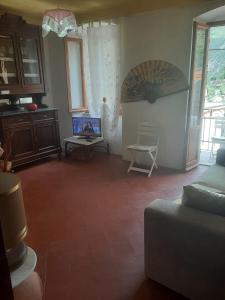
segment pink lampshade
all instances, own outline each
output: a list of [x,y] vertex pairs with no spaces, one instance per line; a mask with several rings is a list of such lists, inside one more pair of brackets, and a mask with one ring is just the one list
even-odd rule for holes
[[74,15],[73,12],[67,10],[61,9],[53,9],[45,12],[43,19],[42,26],[43,32],[42,30],[43,37],[47,36],[47,34],[51,31],[55,32],[59,37],[63,37],[67,35],[68,33],[72,31],[76,31],[77,27],[76,20]]

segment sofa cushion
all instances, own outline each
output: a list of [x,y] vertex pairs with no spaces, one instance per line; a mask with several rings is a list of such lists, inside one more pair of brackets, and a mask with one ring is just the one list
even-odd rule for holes
[[225,167],[216,164],[207,169],[207,170],[203,175],[199,177],[197,181],[193,182],[204,186],[205,186],[214,188],[220,191],[225,192]]
[[222,190],[211,186],[203,185],[205,184],[195,183],[190,184],[193,186],[197,189],[204,190],[215,193],[224,194],[225,196],[225,191],[220,191]]
[[182,199],[182,204],[190,207],[204,211],[210,213],[216,214],[221,216],[225,216],[225,195],[221,193],[214,192],[211,188],[208,189],[200,185],[196,185],[194,184],[192,185],[184,186],[183,189],[184,191]]

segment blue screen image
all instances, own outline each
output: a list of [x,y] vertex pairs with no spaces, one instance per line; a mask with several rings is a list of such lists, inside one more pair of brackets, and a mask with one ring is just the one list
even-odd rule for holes
[[99,118],[81,117],[72,117],[73,131],[73,135],[80,136],[87,136],[100,137],[102,133],[101,132],[101,119]]

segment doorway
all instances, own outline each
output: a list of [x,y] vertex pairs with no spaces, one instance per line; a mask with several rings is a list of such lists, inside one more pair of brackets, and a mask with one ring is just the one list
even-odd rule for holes
[[194,21],[193,34],[191,68],[190,91],[189,95],[187,121],[186,138],[187,143],[186,148],[184,168],[187,172],[200,164],[210,165],[215,163],[217,150],[221,147],[225,147],[225,21],[211,22],[201,24]]
[[225,24],[220,23],[209,24],[206,58],[205,63],[206,63],[205,74],[205,83],[203,95],[202,124],[201,128],[200,151],[199,160],[200,164],[210,165],[215,163],[216,153],[219,147],[223,147],[225,144]]

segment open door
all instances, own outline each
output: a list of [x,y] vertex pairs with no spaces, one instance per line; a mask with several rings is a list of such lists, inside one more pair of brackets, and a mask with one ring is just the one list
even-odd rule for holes
[[208,25],[197,24],[195,21],[193,31],[192,57],[191,66],[191,85],[189,94],[188,107],[188,111],[186,133],[186,147],[184,168],[187,171],[197,166],[199,162],[200,146],[201,124],[201,118],[203,106],[204,97],[206,64],[206,59],[208,44]]

